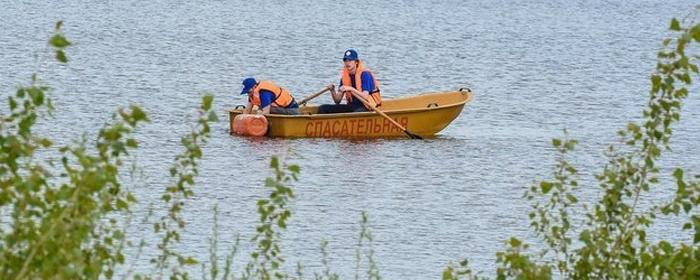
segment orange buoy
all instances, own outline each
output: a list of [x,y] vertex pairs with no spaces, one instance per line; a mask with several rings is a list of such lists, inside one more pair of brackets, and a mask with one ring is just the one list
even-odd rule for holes
[[248,114],[240,114],[235,117],[233,123],[233,132],[238,135],[247,136],[262,136],[266,134],[268,129],[268,122],[264,115]]

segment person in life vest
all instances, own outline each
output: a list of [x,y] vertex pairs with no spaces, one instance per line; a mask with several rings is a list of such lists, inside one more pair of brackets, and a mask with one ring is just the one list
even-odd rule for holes
[[244,87],[240,94],[248,94],[248,104],[244,110],[244,114],[249,114],[252,112],[253,106],[258,106],[263,114],[279,114],[292,115],[299,114],[299,107],[289,91],[277,85],[270,81],[256,81],[254,78],[250,77],[243,80],[242,83]]
[[[369,106],[381,106],[381,99],[378,82],[370,69],[365,67],[363,62],[359,60],[357,51],[353,49],[347,49],[343,57],[344,67],[341,73],[340,86],[336,92],[334,85],[329,85],[335,105],[326,104],[319,106],[319,113],[335,113],[358,112],[363,112],[373,110],[353,96],[351,92],[354,92],[360,95],[372,105]],[[346,104],[339,104],[344,99],[346,100]]]

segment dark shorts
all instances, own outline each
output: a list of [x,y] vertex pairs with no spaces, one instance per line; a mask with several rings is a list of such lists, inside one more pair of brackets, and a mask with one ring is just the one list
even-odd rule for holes
[[283,108],[272,106],[270,109],[270,113],[273,114],[293,115],[298,115],[299,113],[299,109],[298,107],[292,108]]
[[363,106],[358,107],[347,104],[325,104],[319,106],[318,111],[319,114],[341,113],[360,112],[365,112],[369,111]]

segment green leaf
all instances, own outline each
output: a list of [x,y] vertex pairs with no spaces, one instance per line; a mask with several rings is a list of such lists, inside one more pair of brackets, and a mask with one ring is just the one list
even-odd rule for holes
[[551,182],[542,181],[540,184],[541,189],[544,194],[546,194],[552,189],[553,185]]
[[205,112],[206,111],[210,110],[213,100],[213,96],[209,94],[208,94],[204,96],[203,95],[202,108]]
[[189,257],[185,259],[184,264],[187,265],[193,265],[198,264],[198,261],[195,259],[191,257]]
[[27,90],[27,92],[32,99],[32,101],[36,106],[40,106],[43,104],[44,100],[44,92],[41,88],[33,87],[32,87]]
[[684,210],[686,214],[689,213],[692,208],[692,206],[690,202],[683,202],[682,205]]
[[121,199],[118,199],[117,202],[117,209],[128,209],[128,203],[125,201]]
[[298,173],[300,172],[300,168],[299,165],[293,164],[295,165],[291,165],[287,168],[292,172],[294,173]]
[[628,123],[627,129],[632,132],[636,133],[640,131],[640,127],[635,123],[632,122]]
[[26,117],[21,120],[19,124],[20,133],[22,134],[25,133],[29,133],[31,128],[35,122],[35,118],[31,117]]
[[279,160],[277,156],[274,156],[271,158],[270,167],[274,169],[278,169],[279,165]]
[[585,243],[589,243],[591,241],[591,237],[590,232],[589,230],[585,230],[581,232],[579,236],[579,240],[580,240]]
[[14,98],[10,97],[9,98],[9,104],[10,110],[15,110],[17,108],[18,104],[15,100]]
[[46,148],[51,146],[52,145],[52,141],[46,138],[44,138],[40,140],[40,143],[42,147]]
[[652,87],[652,91],[657,93],[660,87],[661,82],[661,78],[659,75],[655,74],[651,76]]
[[452,277],[453,269],[450,264],[443,272],[442,279],[445,280],[453,280],[454,278]]
[[674,17],[671,21],[669,29],[675,31],[680,31],[680,25],[679,21],[675,18]]
[[127,139],[126,143],[127,147],[133,148],[137,148],[138,147],[138,143],[135,139],[131,138],[129,139]]
[[[698,70],[698,66],[694,64],[689,64],[689,67],[692,72],[696,73],[700,72]],[[700,32],[698,34],[700,37]],[[696,39],[697,40],[700,42],[700,40]]]
[[66,63],[67,63],[67,58],[63,50],[60,50],[56,51],[56,58],[59,62]]
[[700,42],[700,25],[698,24],[697,24],[691,28],[690,29],[689,31],[690,35],[696,42]]
[[673,250],[673,246],[669,243],[666,241],[660,241],[659,243],[659,247],[665,252],[663,253],[670,254]]
[[214,111],[210,111],[208,115],[208,117],[207,121],[210,122],[217,122],[219,121],[218,117]]
[[552,145],[555,147],[559,147],[561,144],[561,140],[556,138],[552,139]]
[[522,245],[522,241],[521,241],[513,236],[509,241],[508,243],[512,246],[510,247],[516,248]]
[[57,34],[52,37],[49,42],[50,42],[51,45],[57,48],[64,48],[71,45],[71,44],[66,38],[59,34]]
[[135,122],[142,121],[149,121],[147,114],[138,106],[131,106],[131,111],[132,111],[131,115],[134,119]]
[[573,140],[568,140],[570,141],[566,141],[564,145],[567,150],[573,150],[577,141]]
[[679,168],[676,168],[674,171],[673,176],[679,181],[683,180],[683,170]]

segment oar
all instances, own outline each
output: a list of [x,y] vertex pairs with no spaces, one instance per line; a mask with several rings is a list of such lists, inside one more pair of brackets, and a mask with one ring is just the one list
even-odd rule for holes
[[326,86],[324,89],[307,97],[306,97],[299,102],[298,103],[299,106],[306,104],[307,102],[316,97],[331,89],[331,87],[330,86]]
[[412,139],[423,139],[423,138],[417,135],[410,132],[400,124],[390,117],[380,109],[375,106],[373,106],[359,94],[353,91],[351,91],[352,95],[356,98],[357,98],[363,103],[377,113],[388,120],[395,126],[401,130]]

